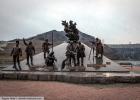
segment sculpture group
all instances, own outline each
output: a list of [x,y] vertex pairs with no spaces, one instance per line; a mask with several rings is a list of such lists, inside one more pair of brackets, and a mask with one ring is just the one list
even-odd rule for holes
[[[84,44],[82,44],[79,40],[79,31],[76,26],[77,24],[70,20],[69,22],[65,21],[62,21],[62,25],[64,26],[64,32],[67,34],[65,35],[68,39],[68,44],[66,48],[65,47],[66,51],[65,53],[66,57],[62,62],[61,70],[64,70],[68,65],[68,69],[75,68],[77,66],[85,66],[84,63],[84,59],[86,55],[85,52],[85,48]],[[57,59],[54,54],[53,49],[50,52],[49,46],[53,45],[53,43],[49,43],[47,38],[42,45],[42,50],[44,53],[44,57],[45,63],[47,67],[50,66],[54,67],[55,65],[55,61],[57,61]],[[16,44],[16,46],[12,49],[11,56],[13,56],[13,64],[14,62],[13,68],[15,68],[15,70],[22,70],[21,65],[20,67],[20,62],[19,57],[22,56],[22,51],[20,47],[19,46],[19,42],[17,39]],[[96,39],[92,41],[88,41],[92,44],[91,50],[89,55],[89,59],[92,51],[93,53],[93,63],[94,61],[94,52],[96,49],[96,53],[95,57],[97,58],[101,58],[102,60],[103,54],[103,46],[100,39],[96,38]],[[34,47],[32,42],[27,43],[24,38],[23,40],[24,45],[25,43],[26,49],[25,48],[26,55],[27,63],[26,63],[29,67],[34,66],[33,60],[33,56],[35,53],[35,47]],[[18,64],[18,68],[16,64],[16,62]]]

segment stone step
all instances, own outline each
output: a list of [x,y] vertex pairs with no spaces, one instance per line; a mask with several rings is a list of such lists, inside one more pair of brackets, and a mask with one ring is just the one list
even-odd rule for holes
[[128,73],[97,73],[87,72],[89,73],[85,72],[75,72],[77,73],[73,72],[30,72],[24,71],[26,72],[21,71],[23,72],[11,71],[4,71],[0,73],[0,79],[3,80],[25,80],[42,81],[57,81],[73,83],[84,84],[91,84],[95,83],[104,84],[121,83],[140,83],[140,74]]

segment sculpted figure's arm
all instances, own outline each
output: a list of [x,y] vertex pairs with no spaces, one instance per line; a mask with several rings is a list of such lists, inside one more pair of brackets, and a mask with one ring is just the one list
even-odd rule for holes
[[28,45],[23,37],[23,41],[24,45],[28,46],[26,45]]

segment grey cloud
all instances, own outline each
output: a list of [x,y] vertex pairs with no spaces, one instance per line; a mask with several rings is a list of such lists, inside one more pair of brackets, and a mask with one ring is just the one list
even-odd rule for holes
[[[0,0],[0,8],[1,6],[0,13],[0,40],[6,40],[13,39],[19,37],[29,37],[43,32],[52,30],[53,29],[59,30],[63,30],[63,27],[61,25],[61,20],[65,19],[68,20],[72,19],[72,20],[76,21],[78,25],[77,27],[82,31],[91,35],[94,35],[103,38],[106,42],[107,43],[116,43],[120,42],[125,43],[129,43],[129,41],[135,42],[140,42],[138,38],[139,37],[140,37],[139,31],[140,33],[140,21],[139,16],[140,18],[140,12],[138,8],[139,8],[140,2],[139,0]],[[126,40],[123,39],[122,36],[127,36]],[[109,6],[111,8],[105,8]]]

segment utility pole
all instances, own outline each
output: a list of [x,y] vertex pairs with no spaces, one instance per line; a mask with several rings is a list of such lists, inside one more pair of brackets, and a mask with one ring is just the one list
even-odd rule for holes
[[53,31],[52,33],[52,53],[53,51]]

